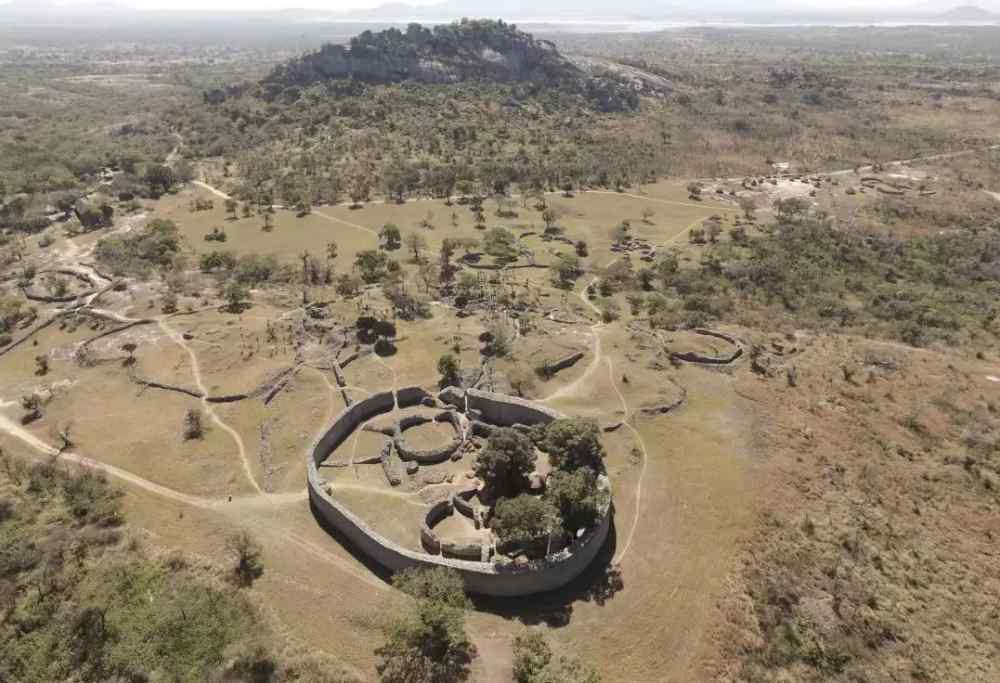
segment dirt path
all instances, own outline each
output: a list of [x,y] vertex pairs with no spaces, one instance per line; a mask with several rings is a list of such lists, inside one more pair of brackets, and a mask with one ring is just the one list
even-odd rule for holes
[[156,322],[172,341],[186,351],[190,358],[193,376],[195,383],[202,395],[201,402],[204,410],[210,417],[214,423],[229,434],[235,443],[247,478],[258,493],[265,493],[254,477],[242,438],[237,431],[222,420],[217,414],[213,406],[208,401],[209,392],[203,381],[197,356],[191,347],[187,344],[182,335],[168,325],[162,318]]
[[232,199],[231,196],[202,181],[192,180],[191,183],[207,191],[216,196],[225,200]]
[[587,298],[586,291],[591,286],[595,286],[599,279],[596,275],[581,291],[575,293],[578,298],[588,307],[598,315],[598,321],[588,329],[593,339],[593,345],[591,362],[580,377],[543,398],[539,399],[539,402],[549,402],[575,393],[582,384],[589,380],[600,364],[602,356],[602,350],[599,330],[605,326],[600,320],[601,310]]
[[[917,163],[946,160],[986,152],[1000,150],[1000,145],[991,145],[978,148],[936,154],[912,158],[910,159],[892,161],[881,164],[884,167],[897,167]],[[854,173],[855,169],[847,169],[836,171],[817,174],[819,175],[846,175]],[[870,173],[873,169],[873,165],[867,165],[857,168],[859,173]]]
[[646,473],[649,458],[644,439],[638,431],[629,421],[629,410],[627,401],[614,378],[613,360],[608,357],[607,362],[610,383],[618,397],[624,414],[622,422],[623,426],[631,431],[642,453],[642,461],[639,476],[636,483],[635,504],[635,513],[629,531],[621,548],[612,560],[612,565],[619,565],[626,555],[630,547],[638,526],[641,508],[642,489]]
[[[219,506],[219,502],[183,493],[155,483],[137,476],[125,470],[86,457],[74,451],[65,451],[60,454],[57,449],[37,437],[18,423],[0,413],[0,431],[22,441],[35,450],[49,456],[58,456],[59,460],[102,472],[140,488],[172,500],[203,509],[211,509]],[[12,402],[0,403],[0,408],[16,405]]]
[[[276,494],[264,494],[215,500],[186,494],[145,479],[120,468],[94,460],[73,451],[66,451],[61,454],[55,449],[0,412],[0,431],[20,440],[46,456],[58,456],[59,460],[104,473],[127,484],[164,498],[195,508],[219,512],[230,518],[239,526],[248,527],[259,533],[265,533],[278,544],[289,545],[329,564],[378,590],[386,590],[385,584],[358,569],[350,562],[282,526],[274,517],[275,508],[282,505],[297,504],[308,500],[308,493],[304,491]],[[13,402],[0,402],[0,409],[17,405]]]
[[[588,287],[596,285],[600,278],[595,276],[585,288],[575,293],[578,298],[598,316],[598,321],[588,329],[594,338],[592,359],[584,373],[571,383],[557,390],[548,396],[538,400],[542,402],[548,402],[572,394],[597,371],[602,359],[602,350],[599,331],[605,326],[600,320],[603,311],[587,298],[586,293]],[[674,243],[704,221],[699,218],[671,237],[663,243],[664,247]],[[615,257],[604,268],[610,267],[621,257]]]
[[378,233],[374,230],[358,224],[340,219],[315,209],[313,209],[312,213],[324,219],[366,232],[378,238]]
[[622,196],[647,201],[664,204],[691,207],[712,211],[713,210],[738,212],[741,210],[736,208],[713,204],[711,205],[656,198],[632,193],[601,190],[588,190],[584,193],[591,194]]

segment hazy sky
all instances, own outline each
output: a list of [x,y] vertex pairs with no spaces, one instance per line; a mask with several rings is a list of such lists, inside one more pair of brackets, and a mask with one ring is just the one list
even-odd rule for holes
[[[109,0],[115,3],[146,9],[215,9],[243,11],[300,8],[322,9],[333,11],[373,7],[390,2],[401,2],[411,5],[429,5],[438,4],[443,0]],[[832,7],[830,3],[818,0],[716,0],[710,4],[716,8],[730,6],[734,10],[746,10],[755,6],[759,9],[772,9]],[[881,9],[909,7],[924,4],[920,0],[840,0],[833,5],[840,9]],[[652,0],[650,7],[673,4],[699,7],[700,2],[688,0]],[[55,0],[59,5],[92,4],[102,0]],[[539,0],[536,7],[539,14],[544,13],[545,0]],[[955,0],[954,4],[981,4],[975,0]],[[608,14],[614,14],[614,3],[608,5]],[[502,14],[503,3],[495,5]],[[10,0],[0,0],[1,5]]]

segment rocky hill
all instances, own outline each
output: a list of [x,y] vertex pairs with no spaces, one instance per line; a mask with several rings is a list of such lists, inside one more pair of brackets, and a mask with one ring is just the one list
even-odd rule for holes
[[[617,77],[610,70],[596,72],[582,68],[561,54],[551,42],[535,38],[502,21],[463,20],[452,24],[429,28],[413,23],[404,32],[394,28],[375,33],[367,31],[351,39],[349,46],[328,44],[317,50],[279,66],[256,87],[256,95],[270,101],[313,85],[343,81],[368,84],[411,82],[435,84],[453,84],[474,81],[523,84],[536,87],[553,88],[583,96],[596,110],[617,111],[635,109],[644,83]],[[232,95],[246,92],[242,88],[206,93],[207,102],[217,103]]]

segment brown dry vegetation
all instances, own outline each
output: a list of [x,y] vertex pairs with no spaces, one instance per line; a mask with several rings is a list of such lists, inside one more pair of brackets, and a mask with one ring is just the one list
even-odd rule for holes
[[[382,575],[317,524],[303,491],[306,444],[344,407],[331,360],[371,346],[354,327],[361,312],[395,318],[395,342],[381,355],[361,355],[342,370],[351,398],[410,384],[437,386],[439,356],[455,354],[465,379],[484,373],[484,385],[521,394],[611,428],[603,437],[615,498],[614,534],[596,569],[556,594],[516,601],[477,601],[467,626],[479,653],[470,680],[510,680],[512,640],[528,627],[542,629],[559,651],[573,651],[610,681],[997,681],[1000,584],[996,547],[1000,476],[1000,329],[997,325],[1000,164],[997,151],[851,170],[859,164],[996,143],[997,105],[994,70],[942,49],[951,66],[900,54],[839,55],[845,44],[871,49],[872,35],[812,34],[813,46],[778,30],[744,45],[742,33],[689,31],[629,40],[628,53],[675,80],[676,92],[630,117],[588,117],[563,130],[545,118],[544,156],[566,157],[569,131],[586,150],[604,141],[629,181],[620,188],[544,196],[566,238],[588,243],[575,282],[561,284],[549,268],[577,247],[541,237],[545,222],[534,198],[511,197],[512,214],[497,216],[495,199],[484,200],[487,227],[507,227],[540,267],[459,270],[488,290],[522,304],[516,319],[426,282],[408,249],[387,250],[422,314],[402,315],[378,283],[347,296],[330,281],[302,286],[303,251],[340,274],[357,273],[356,256],[379,245],[378,231],[388,222],[423,238],[425,260],[436,262],[445,238],[483,239],[469,206],[413,197],[405,203],[315,206],[307,216],[286,210],[231,219],[220,196],[193,184],[133,207],[116,201],[116,226],[76,235],[57,226],[6,241],[0,286],[4,330],[17,338],[60,309],[40,302],[30,314],[18,284],[28,264],[54,268],[91,263],[98,240],[139,234],[154,217],[177,222],[177,255],[137,270],[106,262],[121,283],[92,304],[124,317],[157,319],[93,343],[88,363],[76,357],[80,342],[118,326],[110,319],[68,315],[0,358],[0,447],[36,462],[57,445],[68,463],[89,458],[126,488],[122,508],[152,548],[183,551],[211,568],[224,563],[226,537],[250,527],[261,544],[264,573],[248,593],[281,640],[336,658],[351,677],[372,680],[383,611],[394,593]],[[415,549],[426,496],[419,476],[392,490],[377,466],[338,469],[336,493],[386,535]],[[522,139],[501,137],[514,118],[491,120],[471,154],[516,153]],[[327,462],[343,466],[380,448],[386,437],[358,431]],[[613,232],[622,223],[658,248],[652,262],[613,248]],[[408,110],[409,127],[386,138],[386,148],[421,157],[420,111]],[[272,397],[209,404],[188,393],[220,396],[250,392],[291,371]],[[239,184],[238,164],[203,163],[204,177],[228,190]],[[675,354],[728,355],[737,347],[745,353],[731,366],[713,368],[686,363]],[[563,38],[566,45],[605,55],[623,50],[614,39]],[[224,250],[244,259],[244,269],[202,268],[201,257]],[[552,378],[538,374],[546,363],[578,351],[584,358]],[[416,445],[435,445],[448,435],[429,426],[408,433]],[[36,394],[42,417],[22,426],[22,399]],[[792,162],[788,177],[763,179],[769,160]],[[229,306],[225,289],[245,274],[242,306]],[[351,153],[381,156],[369,129]],[[505,332],[508,347],[494,358],[485,333]],[[441,528],[458,540],[475,534],[457,518]],[[201,415],[201,436],[184,438],[186,415]],[[707,326],[736,337],[737,346],[695,331]],[[468,463],[448,463],[437,474],[463,476]],[[643,411],[674,404],[683,394],[684,404],[656,417]],[[462,109],[472,119],[497,113],[492,107]],[[802,200],[796,215],[784,215],[788,196]],[[204,240],[216,227],[226,230],[226,242]],[[662,171],[686,177],[641,183]],[[192,212],[192,203],[208,198],[213,208]],[[522,142],[538,142],[541,129],[531,128]],[[325,259],[330,241],[338,244],[337,259]],[[700,175],[700,198],[687,185]],[[278,150],[295,162],[294,144]],[[246,272],[264,263],[268,277]]]
[[[986,375],[989,365],[847,337],[802,337],[793,343],[801,350],[785,363],[799,367],[798,387],[789,387],[780,372],[768,378],[741,372],[734,389],[749,401],[759,455],[755,460],[759,515],[735,581],[721,607],[728,623],[717,635],[722,654],[707,658],[712,677],[746,680],[937,680],[994,680],[996,676],[998,574],[995,549],[997,492],[996,466],[1000,389]],[[843,368],[854,368],[849,380]]]

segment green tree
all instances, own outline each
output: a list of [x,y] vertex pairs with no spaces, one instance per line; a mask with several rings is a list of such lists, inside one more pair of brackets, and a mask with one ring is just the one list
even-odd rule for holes
[[349,194],[352,203],[352,207],[358,207],[369,199],[371,190],[371,185],[367,178],[361,175],[359,175],[352,179]]
[[173,171],[167,166],[158,164],[152,164],[145,170],[144,180],[149,190],[149,194],[155,199],[170,191],[175,183],[175,179]]
[[551,502],[541,497],[524,494],[512,498],[503,498],[496,502],[491,523],[491,528],[502,546],[508,549],[517,548],[535,556],[547,553],[549,540],[553,533],[562,530],[558,512]]
[[679,262],[677,258],[674,254],[664,254],[658,261],[655,267],[658,275],[664,285],[669,284],[674,275],[679,271]]
[[479,455],[473,469],[476,475],[482,480],[489,491],[496,497],[510,497],[516,495],[526,487],[528,477],[533,470],[536,458],[534,445],[528,437],[513,428],[502,428],[494,430],[488,439],[485,447]]
[[383,172],[386,193],[391,196],[395,196],[397,202],[401,204],[405,202],[405,194],[415,186],[419,180],[419,174],[415,168],[406,162],[395,160],[387,164]]
[[800,197],[788,197],[775,202],[776,215],[780,223],[792,222],[801,218],[807,214],[810,207],[810,200]]
[[248,288],[237,278],[230,279],[225,287],[223,295],[227,303],[227,310],[232,313],[238,313],[242,311],[249,296]]
[[443,284],[449,284],[454,278],[456,268],[452,261],[453,256],[458,244],[457,240],[450,238],[445,238],[441,244],[440,253],[439,270],[440,282]]
[[545,230],[548,234],[553,231],[556,225],[556,223],[559,217],[558,213],[554,208],[548,207],[541,212],[541,217],[545,226]]
[[513,647],[513,680],[517,683],[600,683],[600,676],[592,669],[585,666],[574,658],[565,656],[555,659],[549,645],[539,631],[533,631],[524,636],[516,636]]
[[594,524],[597,519],[605,497],[598,486],[596,472],[589,468],[580,468],[571,472],[561,470],[553,471],[547,479],[545,497],[559,510],[563,526],[568,531],[572,533],[579,529],[588,528]]
[[400,589],[415,599],[413,606],[388,622],[385,627],[386,642],[374,651],[378,658],[376,669],[382,683],[454,683],[468,679],[469,665],[476,652],[465,631],[464,617],[467,601],[461,587],[463,582],[456,571],[443,568],[406,570],[397,575],[394,582]]
[[545,429],[542,448],[548,454],[551,464],[558,469],[570,471],[583,467],[599,469],[605,454],[604,448],[600,440],[600,431],[596,422],[586,418],[562,418],[549,423]]
[[399,249],[402,243],[400,228],[392,223],[387,223],[379,230],[379,237],[383,244],[383,248],[390,251]]
[[441,378],[440,382],[441,386],[459,386],[461,381],[460,374],[460,367],[458,362],[454,356],[450,354],[444,354],[439,358],[437,366]]
[[417,233],[408,233],[405,239],[407,249],[413,253],[413,259],[416,264],[422,262],[421,253],[426,247],[427,243],[423,236]]
[[518,254],[517,243],[517,239],[511,231],[502,227],[494,227],[486,232],[483,239],[483,247],[485,252],[496,259],[501,262],[508,262],[516,260]]
[[247,531],[242,531],[226,538],[225,549],[233,561],[233,571],[236,582],[241,586],[248,586],[263,574],[263,566],[261,560],[261,547]]
[[515,637],[513,648],[513,679],[518,683],[534,683],[551,661],[552,657],[551,649],[540,632],[532,631],[526,635]]
[[463,579],[456,570],[441,566],[432,567],[416,567],[402,570],[393,576],[392,583],[398,589],[416,599],[432,600],[459,609],[468,609],[470,604],[465,592]]
[[359,270],[362,280],[366,283],[371,284],[379,281],[385,276],[388,270],[389,263],[391,259],[384,253],[376,250],[363,250],[356,255],[355,262],[355,267]]
[[558,258],[552,266],[556,273],[557,278],[555,284],[562,289],[572,289],[574,283],[583,271],[579,257],[571,254],[560,254]]
[[627,221],[623,221],[611,230],[611,239],[614,244],[620,244],[628,240],[630,236],[630,226]]
[[347,297],[351,297],[356,296],[359,292],[363,283],[360,279],[349,274],[345,273],[338,276],[335,281],[335,291],[342,296]]

